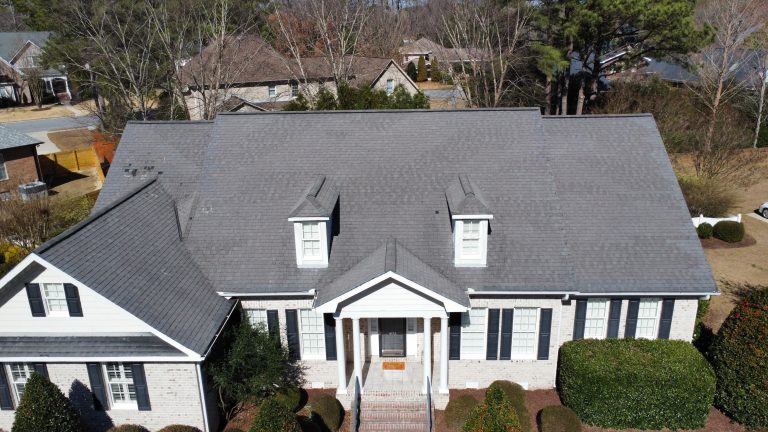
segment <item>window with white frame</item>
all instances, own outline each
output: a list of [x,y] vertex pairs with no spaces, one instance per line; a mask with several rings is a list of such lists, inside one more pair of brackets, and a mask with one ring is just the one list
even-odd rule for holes
[[24,392],[27,381],[31,376],[34,371],[33,365],[28,363],[12,363],[8,365],[9,373],[11,380],[11,385],[13,389],[14,396],[17,404],[20,402]]
[[270,98],[272,98],[276,97],[276,87],[275,85],[272,85],[268,86],[268,94]]
[[486,322],[486,309],[475,308],[461,314],[461,358],[484,358],[485,354]]
[[386,91],[388,95],[392,95],[394,91],[395,87],[394,79],[387,79],[386,84]]
[[45,302],[45,306],[49,315],[53,316],[60,315],[69,315],[64,286],[62,283],[42,283],[42,292]]
[[302,252],[304,260],[317,260],[321,259],[321,247],[320,222],[306,222],[302,224],[302,241],[301,239]]
[[474,220],[469,220],[463,222],[462,243],[462,256],[465,258],[479,258],[480,254],[480,221]]
[[636,327],[635,337],[638,338],[655,339],[657,336],[657,325],[661,303],[660,299],[651,298],[639,299],[638,315]]
[[523,357],[527,357],[535,355],[538,315],[538,308],[514,308],[512,336],[511,350],[512,356]]
[[133,374],[130,365],[122,363],[106,363],[104,367],[110,398],[112,408],[137,408],[137,397],[133,379]]
[[0,180],[7,180],[8,178],[7,171],[4,158],[2,154],[0,154]]
[[593,299],[591,298],[587,300],[584,333],[584,338],[602,339],[606,337],[608,312],[609,308],[609,303],[607,299]]
[[268,327],[267,311],[263,309],[247,309],[246,314],[250,323],[252,327],[256,328],[257,326],[261,326],[265,329],[269,328]]
[[454,231],[455,243],[455,263],[457,267],[466,266],[486,266],[488,220],[478,219],[464,219],[455,221]]
[[323,315],[309,309],[303,309],[299,311],[300,321],[301,349],[301,359],[312,359],[325,358],[325,345],[324,324]]

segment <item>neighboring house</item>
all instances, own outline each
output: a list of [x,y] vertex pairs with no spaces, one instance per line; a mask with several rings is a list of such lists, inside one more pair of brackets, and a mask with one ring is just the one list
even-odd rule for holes
[[0,200],[7,200],[16,194],[18,185],[41,181],[40,169],[37,152],[37,146],[42,143],[40,140],[14,131],[6,126],[0,125]]
[[419,57],[423,56],[428,66],[433,56],[441,63],[455,63],[481,61],[482,57],[482,50],[467,48],[451,48],[445,47],[429,39],[423,37],[413,41],[404,41],[404,45],[399,48],[399,52],[402,57],[402,64],[406,65],[411,62],[418,62]]
[[[0,428],[9,428],[25,380],[33,370],[43,371],[66,393],[73,384],[88,397],[76,399],[90,422],[141,423],[153,429],[175,422],[204,427],[213,420],[204,363],[231,311],[274,331],[305,368],[308,387],[333,389],[348,408],[358,381],[366,397],[424,398],[428,388],[438,409],[446,406],[449,389],[482,388],[499,379],[515,381],[530,389],[554,387],[559,347],[568,340],[583,338],[667,338],[691,341],[699,299],[718,292],[654,121],[651,115],[541,117],[538,108],[497,110],[225,113],[208,122],[129,122],[91,218],[39,248],[0,281]],[[414,144],[413,130],[424,131]]]
[[0,32],[0,98],[5,98],[17,104],[32,103],[32,98],[26,80],[31,69],[39,69],[39,76],[45,82],[44,97],[65,97],[70,101],[71,95],[68,85],[68,78],[65,72],[55,69],[42,69],[39,59],[42,53],[42,48],[50,36],[50,32]]
[[[218,49],[211,44],[182,67],[183,82],[188,89],[185,96],[191,120],[203,119],[207,100],[220,99],[206,106],[215,105],[218,112],[251,110],[259,107],[269,110],[282,108],[301,93],[311,96],[316,94],[323,86],[335,93],[336,87],[331,70],[325,59],[316,57],[302,58],[301,63],[280,54],[258,36],[249,35],[228,39],[221,68],[221,80],[213,79]],[[401,85],[411,94],[415,94],[420,90],[397,63],[386,58],[354,57],[351,66],[352,73],[348,78],[351,85],[358,86],[365,85],[392,93],[397,85]],[[211,92],[217,81],[221,84],[219,92]]]

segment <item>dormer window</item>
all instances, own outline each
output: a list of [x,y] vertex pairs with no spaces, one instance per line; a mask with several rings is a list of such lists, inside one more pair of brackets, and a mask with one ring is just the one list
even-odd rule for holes
[[323,268],[328,266],[330,243],[332,236],[332,218],[339,196],[338,191],[327,181],[325,176],[318,176],[296,205],[289,215],[288,221],[293,223],[295,242],[297,267],[302,268]]
[[454,261],[456,267],[483,267],[487,265],[487,249],[489,226],[489,221],[494,218],[481,192],[467,175],[459,175],[458,179],[447,188],[446,195],[453,225],[454,245]]

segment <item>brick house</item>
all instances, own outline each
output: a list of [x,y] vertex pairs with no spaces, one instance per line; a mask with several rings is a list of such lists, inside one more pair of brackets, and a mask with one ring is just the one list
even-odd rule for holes
[[[565,341],[583,338],[667,338],[691,341],[699,299],[718,292],[654,121],[651,115],[542,117],[537,109],[479,109],[442,111],[224,113],[211,122],[132,122],[127,126],[91,218],[37,249],[0,281],[0,428],[9,428],[25,380],[33,370],[46,374],[65,391],[83,391],[76,405],[96,430],[118,423],[141,423],[153,430],[174,422],[194,425],[207,431],[216,430],[215,410],[205,372],[207,358],[222,328],[234,316],[273,330],[306,369],[306,386],[335,389],[338,399],[349,408],[359,383],[363,399],[394,396],[426,402],[428,393],[437,408],[445,407],[450,389],[481,388],[500,378],[514,381],[530,389],[554,387],[559,348]],[[423,132],[415,143],[412,130]]]
[[8,199],[15,194],[17,185],[38,181],[42,178],[37,153],[37,145],[41,144],[41,141],[27,135],[16,132],[6,126],[0,125],[0,199]]

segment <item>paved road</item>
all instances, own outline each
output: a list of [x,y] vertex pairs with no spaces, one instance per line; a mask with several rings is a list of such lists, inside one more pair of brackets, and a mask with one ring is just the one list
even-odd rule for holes
[[89,114],[89,116],[73,117],[62,117],[24,121],[5,123],[4,125],[22,133],[26,133],[42,131],[50,131],[62,129],[68,129],[79,128],[99,125],[98,117]]

